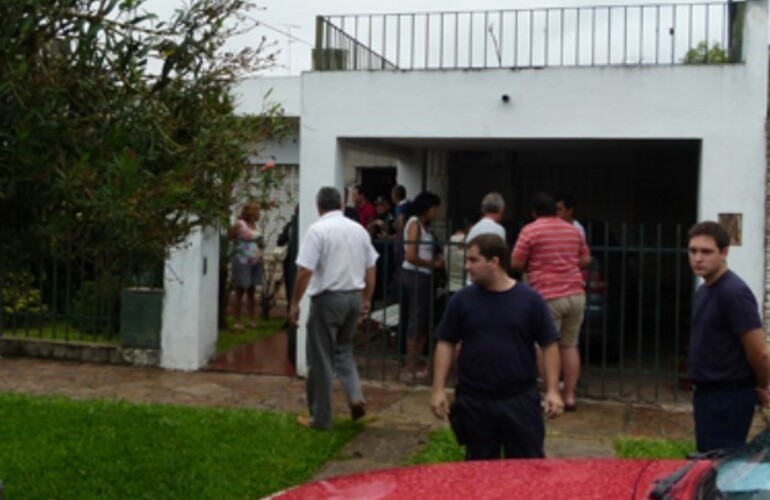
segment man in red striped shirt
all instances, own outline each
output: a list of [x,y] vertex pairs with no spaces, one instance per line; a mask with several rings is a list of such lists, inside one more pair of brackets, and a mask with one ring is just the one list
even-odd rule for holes
[[556,200],[548,193],[539,193],[532,199],[532,209],[535,221],[525,226],[520,233],[511,257],[511,266],[514,270],[527,273],[527,282],[546,300],[561,338],[560,342],[563,384],[563,398],[566,410],[575,410],[575,389],[580,371],[580,360],[577,347],[579,332],[583,319],[585,304],[584,280],[580,268],[588,266],[591,260],[590,251],[583,236],[578,229],[557,217]]

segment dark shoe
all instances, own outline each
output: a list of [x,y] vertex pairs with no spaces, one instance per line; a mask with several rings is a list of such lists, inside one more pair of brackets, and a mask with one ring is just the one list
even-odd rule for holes
[[351,418],[354,421],[360,420],[362,418],[366,415],[365,403],[361,402],[350,404]]
[[573,412],[577,410],[577,406],[574,402],[573,404],[565,404],[564,409],[567,412]]

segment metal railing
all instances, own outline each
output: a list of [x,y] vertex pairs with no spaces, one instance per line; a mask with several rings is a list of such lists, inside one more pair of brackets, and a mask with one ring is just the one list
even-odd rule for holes
[[378,70],[527,68],[576,66],[659,65],[740,62],[742,58],[742,35],[745,0],[723,2],[675,3],[544,8],[486,11],[426,12],[420,13],[318,16],[316,27],[315,70]]
[[[33,255],[31,251],[11,269],[7,268],[0,270],[0,338],[87,342],[109,344],[118,344],[121,325],[121,312],[124,289],[130,286],[156,286],[161,283],[160,269],[154,269],[142,264],[133,264],[127,255],[118,263],[106,264],[93,256],[67,256],[57,255],[53,252]],[[139,268],[144,269],[143,273],[134,272]]]
[[[579,389],[580,396],[662,403],[684,400],[687,389],[684,372],[693,286],[693,280],[687,261],[686,242],[682,226],[655,224],[593,223],[585,226],[594,261],[586,273],[586,310],[580,338],[580,348],[583,367]],[[378,284],[373,311],[358,333],[356,352],[363,377],[382,381],[398,380],[420,384],[431,384],[430,378],[417,378],[415,370],[406,369],[405,344],[405,291],[393,269],[398,267],[393,240],[377,240],[375,244],[381,256],[378,262]],[[431,298],[427,302],[430,328],[426,350],[420,356],[420,367],[431,367],[436,327],[452,290],[457,289],[456,270],[463,272],[464,251],[456,252],[456,241],[441,242],[447,265],[447,285],[433,280]]]

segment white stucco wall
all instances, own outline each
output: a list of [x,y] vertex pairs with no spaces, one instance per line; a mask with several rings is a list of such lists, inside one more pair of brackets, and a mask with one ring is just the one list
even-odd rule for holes
[[[702,66],[551,68],[535,70],[412,71],[398,72],[312,72],[302,74],[302,134],[299,154],[303,164],[311,158],[313,167],[300,169],[301,233],[316,219],[311,200],[319,186],[327,184],[343,187],[337,165],[342,154],[337,138],[510,139],[556,139],[565,138],[698,139],[702,141],[698,219],[714,219],[719,212],[743,213],[743,246],[731,249],[730,266],[746,280],[757,297],[763,297],[765,157],[764,129],[767,93],[767,0],[748,1],[744,46],[745,64]],[[501,101],[502,94],[510,95],[510,103]],[[409,178],[416,180],[417,173],[412,169]]]
[[184,244],[172,250],[165,267],[163,317],[161,333],[161,366],[169,369],[196,370],[206,365],[212,358],[216,351],[217,328],[219,239],[219,232],[214,227],[192,232]]

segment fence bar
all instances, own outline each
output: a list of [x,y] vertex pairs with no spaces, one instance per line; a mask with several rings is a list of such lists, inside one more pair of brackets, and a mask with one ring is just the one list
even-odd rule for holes
[[656,27],[655,48],[655,64],[659,63],[660,36],[660,5],[656,5]]
[[[575,12],[572,18],[565,7],[479,11],[461,11],[396,14],[395,23],[389,17],[394,14],[335,16],[318,17],[316,49],[322,51],[326,49],[339,50],[346,60],[343,69],[383,69],[400,68],[406,53],[410,55],[409,69],[482,68],[503,67],[503,61],[513,61],[513,67],[592,66],[637,64],[642,65],[684,64],[687,52],[699,44],[728,46],[732,25],[730,6],[745,6],[745,0],[728,3],[700,2],[679,5],[674,3],[615,5],[568,8]],[[402,19],[405,15],[411,18],[410,36],[402,36]],[[397,54],[392,58],[388,32],[394,24],[396,40],[391,42]],[[460,31],[463,15],[469,16],[467,33]],[[743,60],[738,48],[726,63]],[[416,51],[421,50],[420,43],[424,44],[424,61],[416,61]],[[480,65],[474,61],[474,47],[478,48],[483,61]],[[318,60],[331,59],[338,62],[340,55],[319,55]],[[460,47],[468,48],[467,62],[461,59]],[[490,44],[494,45],[495,65],[490,64]],[[574,46],[574,61],[567,60],[571,42]],[[520,39],[520,29],[529,29],[529,34],[524,40]],[[670,53],[664,59],[665,43],[670,43]],[[528,23],[521,28],[521,14],[526,15]],[[621,45],[623,53],[614,58],[614,51]],[[454,62],[446,56],[454,46]],[[744,8],[736,9],[738,19],[745,12]],[[632,36],[636,37],[638,48],[632,48]],[[569,30],[574,31],[574,39],[567,41]],[[550,57],[555,45],[559,57]],[[426,19],[424,24],[416,22],[421,15]],[[454,29],[445,25],[454,18]],[[718,30],[720,34],[711,40],[713,30]],[[407,37],[409,46],[403,55],[404,44]],[[440,24],[434,37],[434,21]],[[482,28],[480,32],[473,25],[478,21]],[[524,64],[519,61],[520,56],[529,58]],[[352,35],[346,29],[352,20]],[[542,54],[542,60],[535,60],[535,54]],[[687,31],[680,33],[679,24]],[[382,46],[372,46],[375,40]],[[506,46],[509,36],[513,42]],[[505,22],[510,14],[512,22]],[[496,17],[498,25],[491,24]],[[602,29],[607,34],[600,36]]]
[[[637,381],[636,385],[637,393],[637,400],[641,400],[641,385],[639,377],[642,373],[643,328],[644,322],[644,280],[640,278],[638,283],[637,300],[637,328],[636,335],[637,339],[636,346],[636,361]],[[639,232],[638,269],[638,276],[644,276],[644,259],[645,255],[644,248],[644,225],[640,225]]]
[[608,27],[607,38],[607,66],[612,64],[612,20],[612,7],[608,7],[607,10]]
[[488,13],[486,10],[484,13],[484,42],[483,63],[483,67],[486,68],[488,67],[488,43],[490,30]]
[[592,29],[591,38],[591,66],[595,66],[595,56],[596,34],[596,8],[592,6],[591,11],[591,31]]
[[529,12],[529,19],[530,23],[529,28],[529,33],[530,37],[529,44],[529,58],[528,62],[529,68],[534,66],[533,56],[534,34],[534,10],[529,11]]
[[504,45],[504,35],[505,31],[504,26],[504,20],[503,11],[499,11],[499,39],[496,45],[496,49],[498,61],[498,66],[502,68],[503,62],[502,52]]
[[560,49],[559,65],[562,66],[564,65],[564,18],[565,10],[564,8],[560,8]]
[[623,6],[623,55],[622,64],[628,64],[628,6]]
[[576,8],[576,18],[575,41],[575,67],[580,65],[579,49],[580,51],[580,31],[581,9]]
[[440,40],[439,45],[440,43],[439,51],[440,49],[439,58],[439,68],[444,68],[444,13],[441,13],[440,16],[439,39]]
[[[656,293],[655,298],[654,333],[654,370],[656,374],[659,373],[661,365],[660,360],[661,338],[661,308],[660,293]],[[656,253],[655,251],[656,261],[655,290],[661,291],[662,243],[662,226],[659,222],[656,229],[657,230],[656,239]],[[659,401],[660,378],[656,375],[654,389],[655,401]],[[675,254],[674,258],[677,258]]]
[[514,61],[514,67],[518,69],[518,58],[519,48],[518,44],[519,40],[519,35],[518,31],[519,27],[519,11],[514,11],[514,37],[513,41]]
[[[619,343],[619,369],[622,374],[624,365],[624,341],[626,304],[627,258],[627,223],[622,223],[621,238],[621,293]],[[622,392],[623,387],[621,378],[619,376],[619,392]]]
[[411,44],[410,69],[414,69],[415,53],[415,39],[416,19],[414,14],[412,14],[411,19]]
[[400,68],[401,56],[401,21],[402,15],[399,14],[396,19],[396,66]]
[[549,30],[550,20],[550,9],[544,9],[545,17],[545,23],[544,46],[544,66],[549,66],[548,62],[549,60],[549,36],[550,28]]
[[639,65],[644,64],[644,7],[639,7]]
[[[681,318],[680,314],[681,308],[681,255],[676,255],[675,269],[677,278],[675,284],[674,330],[674,360],[675,364],[674,381],[674,402],[678,401],[679,389],[678,381],[679,377],[679,372],[680,358],[682,354],[680,351],[681,344],[680,335],[680,326]],[[682,228],[680,224],[676,225],[676,247],[681,249],[682,243]]]
[[471,68],[473,67],[473,12],[468,13],[468,67]]
[[457,68],[459,65],[459,58],[458,60],[460,49],[460,14],[455,12],[455,63],[454,67]]
[[669,31],[671,40],[671,55],[670,64],[674,65],[675,61],[676,34],[677,16],[676,18],[677,12],[677,7],[672,5],[672,26]]

